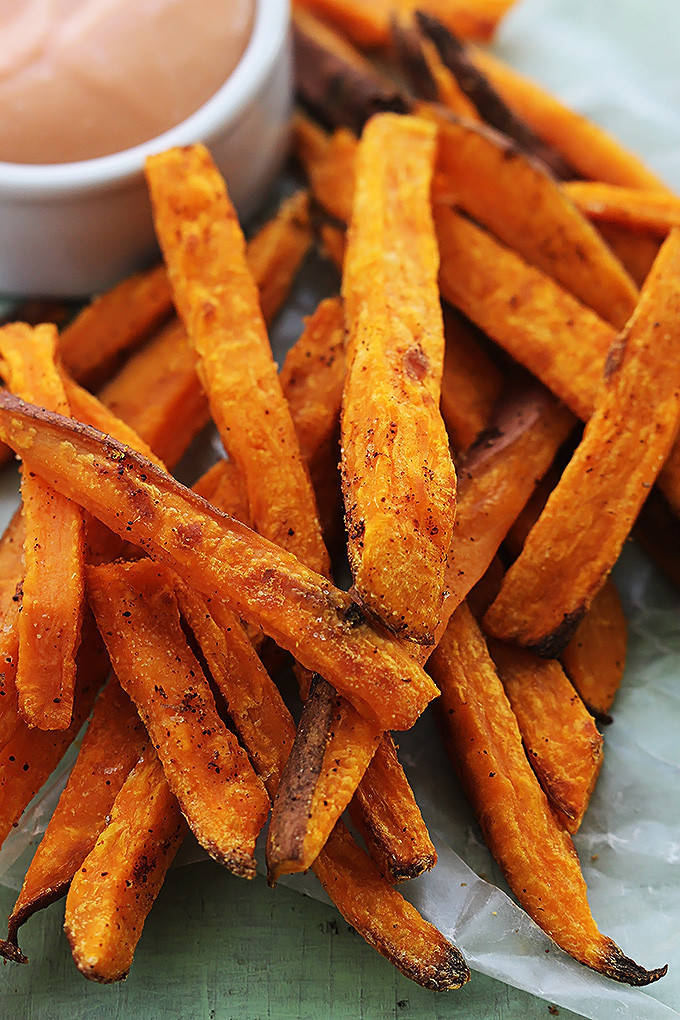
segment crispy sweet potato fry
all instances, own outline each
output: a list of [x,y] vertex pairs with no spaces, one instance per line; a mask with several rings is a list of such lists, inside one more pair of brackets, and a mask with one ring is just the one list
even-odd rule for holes
[[554,818],[547,801],[527,761],[514,714],[496,674],[482,636],[466,606],[461,605],[451,619],[447,631],[429,662],[443,693],[436,703],[437,715],[446,747],[476,814],[487,843],[521,905],[558,945],[580,962],[619,981],[635,985],[645,985],[664,976],[666,967],[648,971],[626,957],[615,943],[598,931],[587,902],[585,885],[571,839]]
[[343,274],[342,292],[348,329],[347,368],[342,415],[342,469],[349,556],[356,589],[366,605],[392,629],[420,643],[430,643],[442,603],[445,565],[455,517],[455,476],[439,406],[444,347],[442,317],[436,281],[438,262],[429,198],[436,130],[424,120],[383,114],[372,119],[364,131],[357,156],[356,187]]
[[11,737],[0,753],[0,846],[34,795],[54,770],[89,715],[98,691],[105,681],[109,668],[106,652],[91,618],[86,614],[83,624],[83,638],[77,656],[77,674],[72,721],[66,730],[40,730],[29,726],[17,715],[17,724]]
[[[586,426],[584,437],[528,537],[523,550],[506,575],[501,591],[485,617],[485,626],[492,635],[532,648],[546,655],[560,653],[605,580],[675,439],[680,411],[680,372],[678,360],[680,300],[676,282],[680,266],[680,231],[673,231],[668,237],[642,291],[640,301],[618,347],[611,352],[607,367],[607,386],[597,410]],[[652,421],[649,417],[649,407],[656,409]]]
[[532,382],[524,381],[502,402],[489,428],[489,438],[482,435],[462,460],[459,467],[458,514],[446,572],[448,594],[437,631],[437,638],[441,635],[451,614],[486,571],[511,525],[531,495],[538,481],[549,468],[559,448],[573,428],[574,420],[570,413],[546,391]]
[[409,727],[437,690],[397,643],[379,634],[366,620],[346,622],[354,614],[352,599],[303,566],[297,560],[212,508],[146,460],[95,431],[26,404],[6,393],[0,395],[1,434],[8,436],[32,469],[47,472],[48,480],[126,539],[133,541],[176,570],[206,595],[227,602],[239,613],[258,622],[272,637],[299,657],[309,669],[322,673],[385,729]]
[[78,381],[87,386],[98,386],[112,371],[121,355],[140,344],[173,310],[171,289],[164,266],[157,266],[148,271],[131,276],[86,306],[80,313],[60,334],[58,347],[60,358],[71,375]]
[[283,201],[275,216],[258,231],[247,246],[247,261],[251,274],[258,285],[260,305],[265,322],[272,321],[288,294],[293,278],[313,243],[313,233],[311,224],[308,192],[300,190]]
[[211,856],[235,873],[249,878],[255,874],[254,845],[268,813],[269,801],[243,750],[219,717],[208,683],[189,648],[181,628],[179,612],[168,573],[148,559],[129,564],[122,563],[91,568],[88,572],[88,597],[120,683],[134,701],[160,757],[166,777],[194,834]]
[[75,873],[89,853],[106,824],[114,799],[143,750],[148,737],[133,705],[114,677],[99,695],[78,755],[64,790],[26,874],[20,894],[9,917],[6,954],[14,959],[22,958],[17,941],[18,930],[33,914],[64,895]]
[[515,715],[530,763],[550,801],[561,824],[572,834],[578,830],[598,776],[602,760],[602,739],[590,714],[556,660],[542,659],[526,649],[518,649],[496,641],[489,641],[489,651]]
[[622,680],[625,665],[627,646],[627,623],[614,581],[609,577],[595,597],[588,611],[560,656],[563,667],[586,705],[598,720],[609,723],[612,719],[608,714]]
[[659,239],[651,234],[635,231],[622,227],[617,224],[602,221],[597,224],[598,230],[619,260],[623,264],[638,287],[642,286],[658,253],[660,245]]
[[563,183],[562,188],[574,204],[594,222],[614,223],[634,231],[650,232],[662,240],[674,226],[680,227],[680,199],[665,191],[649,190],[610,184],[600,181],[574,181]]
[[445,339],[446,343],[441,390],[441,411],[454,450],[465,451],[489,425],[493,411],[501,395],[504,383],[503,373],[484,349],[480,341],[480,336],[471,323],[448,305],[443,310]]
[[315,200],[320,204],[324,211],[340,223],[347,225],[350,219],[353,198],[355,177],[354,166],[358,142],[356,136],[346,128],[339,127],[329,138],[324,151],[313,156],[303,154],[302,161],[311,185]]
[[[157,235],[166,260],[176,303],[198,358],[198,370],[207,393],[213,417],[229,453],[242,470],[254,525],[261,534],[289,549],[322,574],[328,571],[328,562],[319,527],[313,491],[301,460],[292,421],[285,405],[259,305],[257,288],[246,266],[244,240],[225,185],[207,150],[201,145],[162,153],[146,161]],[[270,480],[265,490],[245,465],[259,462],[258,475]],[[249,384],[247,401],[242,400],[240,382],[245,371]]]
[[490,52],[476,48],[469,53],[473,61],[512,109],[522,117],[542,139],[557,150],[584,178],[633,187],[669,190],[643,163],[638,157],[626,149],[596,124],[568,108],[538,85],[523,76]]
[[126,976],[147,915],[160,890],[168,868],[186,832],[186,826],[176,799],[168,787],[162,767],[152,746],[148,746],[119,791],[112,807],[110,820],[73,879],[66,900],[65,929],[77,968],[89,979],[104,983],[120,980]]
[[438,130],[437,184],[436,193],[455,202],[476,221],[486,226],[503,242],[557,281],[616,328],[623,328],[637,301],[637,287],[592,225],[569,200],[553,178],[505,137],[485,126],[472,124],[435,113]]
[[149,344],[133,355],[120,372],[99,391],[99,399],[120,419],[130,424],[164,462],[171,465],[177,461],[192,439],[209,420],[208,403],[196,373],[194,354],[181,324],[174,319],[153,338]]
[[[67,729],[71,719],[75,678],[75,658],[79,642],[83,594],[83,519],[79,508],[51,489],[42,478],[29,472],[22,472],[21,488],[25,534],[25,570],[19,626],[19,660],[16,678],[20,712],[29,724],[44,729]],[[48,324],[32,328],[17,322],[3,327],[0,333],[0,356],[4,378],[13,391],[26,399],[63,414],[69,414],[68,404],[55,362],[57,335],[55,326]],[[44,562],[50,563],[50,570],[44,570]]]

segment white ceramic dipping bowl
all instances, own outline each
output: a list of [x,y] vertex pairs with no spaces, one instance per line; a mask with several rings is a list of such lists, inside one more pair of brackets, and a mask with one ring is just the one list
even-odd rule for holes
[[102,291],[152,259],[157,250],[143,168],[147,154],[200,141],[207,143],[227,182],[230,195],[242,220],[248,218],[263,200],[280,169],[286,153],[292,96],[292,62],[289,32],[289,0],[256,0],[253,32],[241,60],[223,86],[196,112],[173,128],[150,141],[111,155],[77,162],[49,165],[0,163],[0,295],[15,296],[85,297]]

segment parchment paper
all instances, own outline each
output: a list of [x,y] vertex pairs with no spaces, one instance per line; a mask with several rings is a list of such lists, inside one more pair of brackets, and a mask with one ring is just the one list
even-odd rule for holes
[[[680,595],[630,542],[614,572],[629,619],[630,643],[625,679],[613,710],[614,723],[606,729],[604,764],[593,799],[576,842],[597,924],[631,956],[649,968],[669,963],[669,975],[648,990],[631,989],[602,978],[570,960],[514,904],[458,789],[430,718],[426,715],[411,732],[399,735],[400,752],[438,848],[439,863],[432,873],[402,889],[418,908],[461,947],[471,967],[591,1018],[657,1020],[680,1016],[680,739]],[[678,65],[680,2],[670,0],[523,0],[507,19],[494,46],[500,54],[637,150],[668,183],[680,191],[680,72]],[[42,830],[64,778],[56,775],[0,852],[0,882],[18,889],[28,858],[27,848]],[[334,284],[334,275],[316,264],[296,292],[292,307],[280,319],[273,339],[278,358],[298,334],[301,319]],[[16,501],[16,480],[0,480],[0,512],[7,517]],[[314,897],[326,898],[313,877],[304,876],[285,883]],[[194,850],[189,846],[182,859],[190,860]]]

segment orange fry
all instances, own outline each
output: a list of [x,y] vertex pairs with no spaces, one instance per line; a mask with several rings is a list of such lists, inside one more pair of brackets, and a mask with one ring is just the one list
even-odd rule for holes
[[676,284],[680,269],[680,231],[673,231],[665,242],[642,291],[640,301],[618,347],[611,352],[607,367],[607,385],[601,401],[586,427],[582,441],[528,537],[523,550],[506,575],[500,593],[485,617],[485,626],[492,635],[532,648],[547,656],[561,652],[608,575],[675,438],[680,410],[680,367],[679,348],[680,294]]
[[357,591],[366,605],[392,629],[420,643],[430,643],[443,600],[445,564],[455,517],[455,476],[439,406],[444,347],[442,316],[437,285],[438,256],[431,217],[429,195],[436,137],[434,126],[418,118],[382,114],[373,118],[364,131],[357,156],[355,196],[344,264],[342,290],[348,329],[347,367],[342,416],[342,472],[350,562]]
[[[224,182],[205,147],[195,146],[151,156],[146,164],[156,229],[172,283],[175,301],[198,359],[197,367],[209,400],[212,414],[227,450],[242,470],[254,525],[261,534],[293,551],[302,560],[324,574],[329,569],[310,481],[301,461],[292,421],[285,405],[259,304],[258,291],[246,263],[244,239]],[[248,400],[243,401],[238,383],[245,369],[250,383]],[[260,462],[259,472],[248,471],[245,464]],[[264,476],[270,480],[265,488],[258,481]],[[274,408],[277,426],[270,427]],[[304,525],[299,519],[301,507],[305,513]]]
[[148,745],[115,798],[109,821],[73,879],[66,899],[65,929],[77,968],[89,979],[103,983],[120,980],[126,976],[147,915],[160,890],[168,868],[186,832],[186,825],[153,747]]
[[119,681],[134,701],[160,757],[168,781],[194,834],[211,856],[235,873],[250,878],[255,874],[254,845],[270,808],[268,799],[243,750],[219,717],[210,688],[183,635],[177,604],[168,573],[147,559],[131,564],[120,563],[91,568],[88,573],[88,596]]
[[522,906],[559,946],[580,962],[617,980],[642,986],[663,977],[666,967],[648,972],[624,955],[617,945],[599,932],[588,905],[585,884],[571,839],[556,821],[527,760],[516,721],[481,634],[467,606],[461,605],[452,617],[444,637],[431,657],[430,665],[443,693],[436,704],[438,722],[449,754],[481,826],[486,842]]
[[[83,519],[79,508],[52,490],[40,476],[23,470],[21,484],[25,538],[25,571],[19,627],[19,661],[16,679],[20,711],[29,724],[42,729],[67,729],[71,720],[76,669],[75,660],[79,642],[83,595]],[[33,328],[17,323],[5,326],[0,332],[0,352],[5,380],[14,393],[54,411],[68,415],[69,407],[55,362],[57,336],[55,327],[47,324]]]
[[610,184],[599,181],[575,181],[562,184],[563,190],[581,211],[596,223],[602,222],[618,224],[634,231],[649,232],[663,239],[674,226],[680,227],[680,199],[663,191],[642,189]]

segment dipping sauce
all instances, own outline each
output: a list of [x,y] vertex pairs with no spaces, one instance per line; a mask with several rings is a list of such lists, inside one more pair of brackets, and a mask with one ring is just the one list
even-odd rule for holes
[[0,161],[37,164],[69,162],[111,154],[153,138],[177,124],[201,107],[227,79],[246,48],[253,26],[255,0],[2,0],[0,7]]

